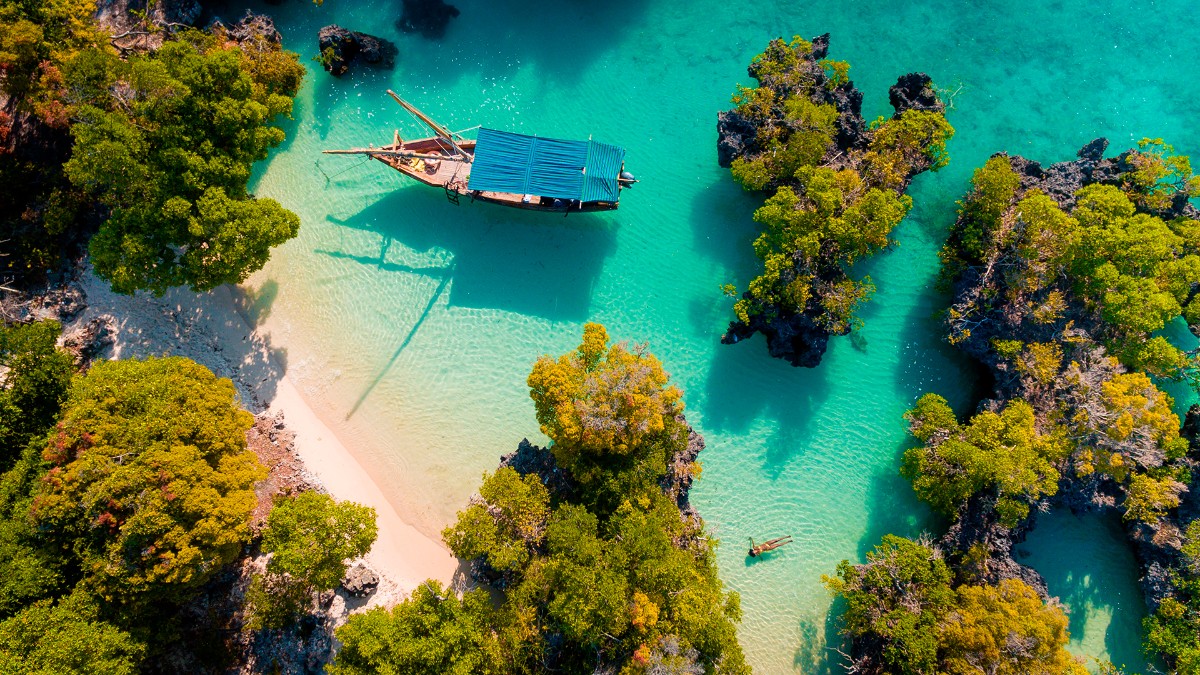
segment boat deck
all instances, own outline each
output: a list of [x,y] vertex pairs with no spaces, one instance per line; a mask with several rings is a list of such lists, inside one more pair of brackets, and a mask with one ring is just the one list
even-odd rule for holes
[[[441,155],[444,159],[405,158],[375,154],[373,158],[414,179],[431,186],[440,187],[450,192],[476,200],[501,204],[512,207],[533,210],[549,210],[565,212],[571,210],[596,211],[617,209],[617,203],[601,202],[590,202],[581,206],[568,200],[543,200],[540,196],[519,194],[485,191],[471,191],[468,187],[471,163],[460,160],[456,154],[447,151],[439,139],[431,138],[382,147],[381,150],[410,152],[422,154]],[[474,142],[459,143],[465,152],[471,153],[474,148]]]

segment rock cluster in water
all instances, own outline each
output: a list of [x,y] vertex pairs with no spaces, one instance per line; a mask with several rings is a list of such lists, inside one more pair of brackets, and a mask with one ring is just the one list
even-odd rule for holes
[[450,21],[459,16],[460,12],[455,6],[448,4],[442,0],[403,0],[403,8],[401,16],[396,25],[399,30],[405,33],[418,33],[429,39],[439,39],[443,37]]
[[[821,313],[820,303],[810,301],[803,312],[777,306],[766,312],[751,314],[749,324],[738,320],[732,321],[722,339],[723,344],[734,344],[757,333],[763,333],[771,356],[789,361],[795,367],[814,367],[819,364],[833,332],[817,320]],[[831,105],[837,110],[836,131],[833,143],[819,165],[836,169],[847,168],[847,156],[864,153],[874,135],[861,114],[863,95],[849,80],[836,86],[827,86],[829,79],[820,61],[828,57],[829,33],[812,39],[811,52],[800,56],[801,62],[794,67],[813,82],[812,99],[814,103]],[[750,159],[766,151],[755,122],[734,109],[719,113],[717,124],[718,137],[717,148],[719,166],[729,168],[737,158]],[[910,109],[942,112],[945,107],[933,88],[931,78],[923,73],[910,73],[900,77],[889,93],[895,119]],[[832,282],[845,278],[846,274],[836,257],[827,256],[817,273],[817,280]],[[900,191],[906,190],[909,180],[929,166],[915,166]],[[748,73],[758,80],[760,63],[751,63]],[[781,101],[795,93],[791,91],[777,92]],[[835,334],[850,332],[848,328]],[[784,120],[770,120],[785,124]],[[797,258],[797,270],[801,264]]]
[[360,61],[373,65],[392,68],[398,51],[394,44],[384,39],[340,27],[335,24],[327,26],[321,29],[318,36],[321,60],[326,70],[335,76],[340,76],[346,73],[354,62]]

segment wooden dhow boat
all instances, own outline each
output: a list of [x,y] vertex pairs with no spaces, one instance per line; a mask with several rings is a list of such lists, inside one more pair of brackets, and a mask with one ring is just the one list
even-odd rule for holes
[[450,132],[389,89],[388,94],[433,131],[435,136],[405,141],[396,130],[392,143],[386,146],[323,151],[327,154],[365,155],[427,185],[443,188],[450,202],[458,204],[463,196],[479,201],[528,210],[562,212],[616,210],[619,204],[620,191],[638,182],[624,167],[625,149],[591,140],[575,141],[546,138],[477,127],[476,139],[467,139],[459,132]]

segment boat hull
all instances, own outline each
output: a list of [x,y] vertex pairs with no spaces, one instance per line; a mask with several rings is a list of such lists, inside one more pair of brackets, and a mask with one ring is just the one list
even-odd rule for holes
[[[381,151],[390,152],[408,152],[440,159],[421,159],[382,154],[369,155],[374,159],[415,180],[430,186],[443,188],[451,202],[460,203],[461,198],[525,210],[564,213],[609,211],[617,209],[619,203],[602,201],[584,202],[510,193],[470,190],[468,186],[471,163],[465,160],[442,138],[436,137],[404,142],[398,145],[385,146]],[[466,154],[473,157],[475,141],[457,141],[457,146]]]

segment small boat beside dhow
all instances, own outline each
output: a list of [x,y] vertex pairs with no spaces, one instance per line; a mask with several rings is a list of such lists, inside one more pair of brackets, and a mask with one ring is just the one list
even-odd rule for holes
[[638,182],[624,168],[625,149],[591,140],[577,141],[546,138],[477,127],[476,139],[467,139],[459,132],[450,131],[389,90],[388,94],[433,131],[435,136],[406,141],[396,131],[391,145],[341,150],[325,150],[325,154],[365,155],[425,184],[443,189],[449,201],[459,205],[461,197],[527,210],[562,212],[615,210],[619,206],[620,191]]

